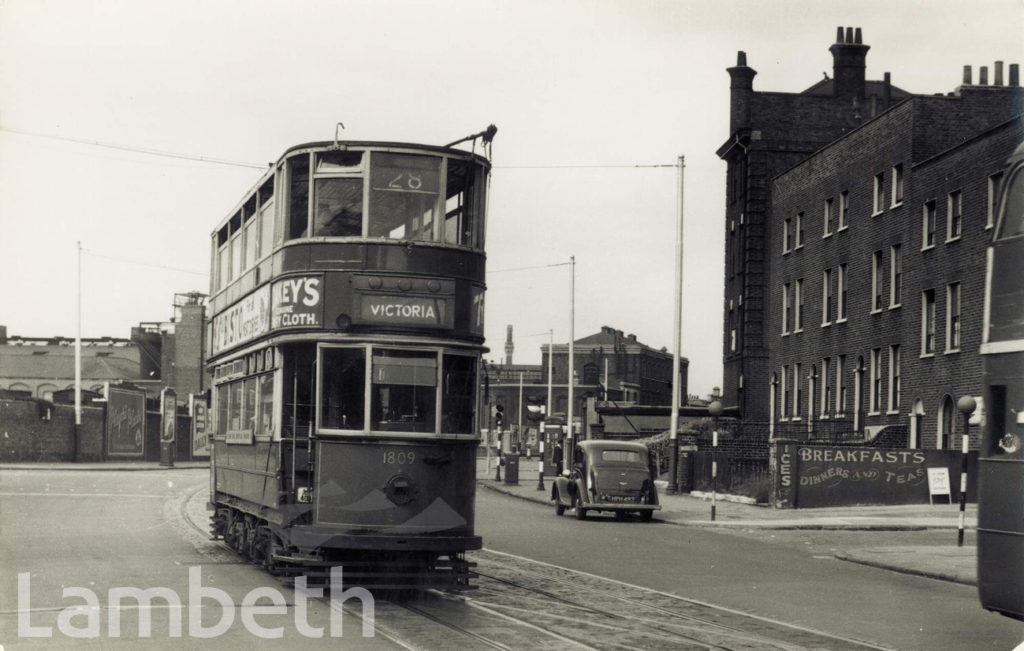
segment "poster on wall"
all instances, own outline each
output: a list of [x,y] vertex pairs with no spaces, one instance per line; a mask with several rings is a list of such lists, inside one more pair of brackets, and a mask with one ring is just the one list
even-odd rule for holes
[[108,399],[106,424],[107,456],[143,458],[144,454],[145,436],[145,392],[124,390],[111,387],[108,391]]
[[209,444],[209,437],[207,427],[208,408],[204,397],[190,394],[190,409],[192,416],[192,457],[207,457],[210,455]]

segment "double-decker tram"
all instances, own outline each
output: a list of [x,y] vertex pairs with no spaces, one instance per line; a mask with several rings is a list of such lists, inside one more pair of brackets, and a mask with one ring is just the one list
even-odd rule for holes
[[[482,547],[474,530],[475,456],[478,443],[478,375],[484,339],[485,207],[490,165],[487,156],[457,148],[398,143],[333,141],[296,146],[285,152],[212,234],[212,289],[206,329],[206,362],[213,378],[214,429],[210,494],[213,534],[245,557],[275,573],[323,577],[340,564],[345,583],[375,588],[469,588],[470,567],[464,552]],[[495,127],[461,141],[480,142],[487,154]]]
[[987,415],[979,458],[978,575],[979,595],[983,607],[1024,621],[1024,280],[1024,147],[1023,143],[1014,153],[1006,171],[993,240],[988,250],[986,278],[985,325],[982,348],[985,372],[985,400]]

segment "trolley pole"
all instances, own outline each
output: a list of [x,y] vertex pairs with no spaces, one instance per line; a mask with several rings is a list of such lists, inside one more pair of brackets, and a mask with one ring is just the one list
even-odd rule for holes
[[713,453],[712,462],[712,492],[711,521],[715,521],[716,517],[717,468],[717,454],[718,438],[719,434],[718,429],[718,418],[723,411],[723,407],[719,401],[713,401],[709,406],[709,412],[713,419],[713,432],[712,449]]
[[[537,491],[545,491],[544,480],[544,467],[545,443],[543,439],[543,433],[540,437],[539,446],[539,450],[540,454],[539,458],[538,479]],[[545,422],[541,421],[541,429],[543,432]]]
[[963,396],[958,400],[957,407],[963,414],[963,425],[960,485],[959,515],[958,524],[958,547],[963,547],[965,520],[965,508],[967,491],[968,459],[970,416],[977,406],[974,398],[970,396]]

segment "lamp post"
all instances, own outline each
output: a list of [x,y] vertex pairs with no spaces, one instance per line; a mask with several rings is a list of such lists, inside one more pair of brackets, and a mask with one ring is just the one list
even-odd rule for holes
[[713,454],[712,461],[712,493],[711,520],[715,522],[716,514],[717,469],[718,424],[718,418],[723,411],[722,403],[716,400],[710,404],[708,410],[713,419],[713,433],[712,450]]
[[976,407],[976,400],[970,396],[962,396],[957,403],[957,408],[963,415],[962,455],[961,461],[960,491],[958,533],[958,547],[962,547],[964,538],[965,507],[967,488],[967,471],[970,421],[970,417]]

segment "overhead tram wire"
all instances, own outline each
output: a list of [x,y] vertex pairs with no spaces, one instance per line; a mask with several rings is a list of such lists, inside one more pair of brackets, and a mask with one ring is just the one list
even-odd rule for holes
[[[69,142],[155,156],[264,170],[268,169],[268,165],[175,152],[171,152],[117,143],[112,143],[89,139],[36,132],[0,125],[0,131],[33,137]],[[661,164],[564,164],[542,165],[494,165],[494,169],[514,170],[519,169],[630,169],[677,168],[679,163]]]
[[189,269],[140,261],[131,259],[107,255],[86,249],[82,249],[82,253],[91,257],[149,267],[162,269],[181,273],[185,273],[200,276],[208,276],[209,272],[201,272]]
[[141,147],[66,136],[47,134],[12,128],[4,126],[0,126],[1,131],[34,137],[75,143],[117,150],[175,159],[195,161],[215,164],[266,170],[268,166],[247,162],[216,158],[150,149]]

